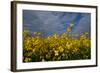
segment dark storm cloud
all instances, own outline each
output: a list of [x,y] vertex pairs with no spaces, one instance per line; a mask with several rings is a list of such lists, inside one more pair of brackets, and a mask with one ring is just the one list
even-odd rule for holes
[[60,34],[66,31],[66,29],[69,25],[69,24],[73,23],[74,24],[74,28],[72,29],[73,33],[80,33],[80,31],[83,32],[89,32],[90,26],[90,14],[84,13],[79,13],[67,12],[63,12],[47,11],[41,11],[27,10],[23,10],[23,24],[24,28],[26,28],[30,30],[30,32],[43,32],[44,35],[50,35],[54,33],[58,33]]
[[89,32],[90,32],[91,26],[91,15],[88,13],[86,14],[81,15],[83,16],[77,24],[77,28],[76,26],[73,32],[76,33]]

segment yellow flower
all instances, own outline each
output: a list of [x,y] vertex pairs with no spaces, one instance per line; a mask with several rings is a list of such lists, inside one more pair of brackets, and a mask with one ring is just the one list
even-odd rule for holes
[[54,34],[54,38],[57,39],[58,35],[57,37],[57,34]]
[[62,46],[61,46],[57,48],[60,50],[58,51],[63,52],[64,50]]
[[49,59],[50,57],[50,55],[48,54],[46,54],[46,58]]
[[69,26],[67,29],[67,32],[71,32],[71,28]]
[[59,55],[57,50],[53,51],[55,52],[55,56],[58,56]]
[[43,59],[44,57],[45,56],[40,56],[40,59]]
[[46,61],[44,60],[46,59],[42,59],[42,62]]
[[39,32],[36,34],[41,35],[41,33]]
[[31,61],[31,58],[25,58],[25,62],[27,62]]
[[71,49],[72,47],[72,43],[67,43],[66,45],[67,49]]
[[65,56],[64,52],[62,55],[63,56]]
[[70,27],[73,27],[74,25],[75,24],[70,24]]
[[32,52],[35,52],[35,49],[33,49]]

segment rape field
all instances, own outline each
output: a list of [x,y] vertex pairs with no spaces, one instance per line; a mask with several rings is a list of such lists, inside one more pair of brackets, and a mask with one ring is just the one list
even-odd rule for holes
[[23,62],[34,62],[49,61],[56,61],[71,60],[89,59],[91,58],[91,41],[89,35],[90,34],[86,32],[79,34],[69,34],[70,31],[71,33],[71,29],[72,25],[69,25],[71,26],[67,28],[66,32],[65,32],[61,34],[54,34],[46,37],[42,37],[44,36],[39,32],[32,32],[34,33],[30,35],[28,31],[26,30],[24,30],[23,35]]

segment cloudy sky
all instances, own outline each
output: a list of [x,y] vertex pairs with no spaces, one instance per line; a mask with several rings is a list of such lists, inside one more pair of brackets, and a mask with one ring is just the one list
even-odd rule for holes
[[23,10],[23,25],[24,29],[28,29],[30,32],[30,33],[35,32],[42,32],[44,36],[45,35],[46,36],[51,35],[55,33],[61,34],[61,33],[65,32],[67,27],[71,24],[74,24],[74,27],[72,29],[72,33],[76,33],[89,32],[90,34],[91,20],[91,14],[89,13],[80,13],[70,12],[66,12],[50,11],[44,11],[28,10]]

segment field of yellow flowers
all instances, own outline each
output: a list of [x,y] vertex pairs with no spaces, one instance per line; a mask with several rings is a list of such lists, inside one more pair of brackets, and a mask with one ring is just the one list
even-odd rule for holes
[[66,30],[68,31],[61,34],[57,34],[51,35],[47,37],[43,37],[41,33],[37,32],[33,32],[33,33],[31,36],[28,31],[24,30],[23,35],[23,62],[34,62],[49,61],[56,61],[71,60],[89,59],[91,58],[91,43],[89,35],[87,32],[79,34],[69,34],[67,33],[71,31],[71,28],[69,28]]

